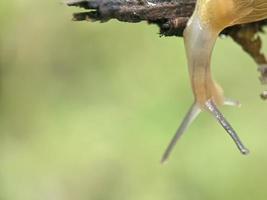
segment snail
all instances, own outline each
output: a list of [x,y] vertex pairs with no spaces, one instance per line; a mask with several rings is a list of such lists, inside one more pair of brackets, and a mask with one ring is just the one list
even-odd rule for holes
[[216,83],[212,76],[210,66],[211,55],[217,38],[221,31],[227,27],[235,25],[257,21],[267,18],[267,0],[197,0],[195,9],[184,31],[184,40],[192,89],[194,96],[194,102],[182,122],[163,155],[161,162],[166,162],[170,155],[178,140],[198,115],[202,112],[207,111],[215,118],[232,138],[240,152],[245,155],[249,153],[249,151],[243,144],[235,131],[217,107],[224,105],[239,106],[239,102],[228,98],[224,97],[222,88]]

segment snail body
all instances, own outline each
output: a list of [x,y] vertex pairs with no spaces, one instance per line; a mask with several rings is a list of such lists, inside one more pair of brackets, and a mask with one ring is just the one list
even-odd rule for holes
[[184,119],[165,152],[162,158],[162,163],[167,160],[177,141],[198,115],[203,111],[208,111],[216,119],[232,138],[238,148],[242,154],[247,154],[250,152],[242,143],[234,130],[220,111],[219,111],[218,106],[224,105],[239,106],[238,101],[232,100],[224,97],[222,88],[219,86],[213,78],[211,73],[210,62],[214,46],[217,38],[220,32],[227,27],[238,24],[253,22],[267,18],[267,1],[265,0],[197,0],[196,6],[193,14],[189,20],[186,28],[184,31],[184,40],[187,57],[189,74],[190,78],[191,86],[194,96],[194,102]]

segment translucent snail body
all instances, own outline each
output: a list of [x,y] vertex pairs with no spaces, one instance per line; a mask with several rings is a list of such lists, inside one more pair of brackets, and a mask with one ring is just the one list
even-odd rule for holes
[[218,105],[223,105],[223,91],[213,79],[211,74],[210,61],[212,50],[214,46],[217,36],[215,32],[209,30],[209,28],[202,25],[199,19],[195,17],[192,17],[184,33],[184,37],[187,56],[189,72],[192,90],[194,94],[195,101],[200,107],[204,107],[206,101],[212,98]]
[[238,148],[242,154],[247,154],[249,151],[242,143],[234,130],[219,110],[217,106],[226,105],[239,106],[238,102],[224,97],[222,88],[215,82],[212,76],[210,62],[214,45],[219,34],[223,29],[229,26],[237,24],[251,22],[267,18],[267,4],[266,0],[197,0],[195,11],[190,19],[184,32],[184,38],[191,84],[192,89],[194,96],[194,102],[165,152],[162,158],[162,162],[165,162],[168,158],[177,141],[180,137],[201,111],[208,111],[216,119],[232,138]]

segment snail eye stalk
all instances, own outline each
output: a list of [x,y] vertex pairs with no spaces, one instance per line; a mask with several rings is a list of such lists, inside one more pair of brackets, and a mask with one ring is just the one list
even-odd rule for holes
[[223,115],[216,106],[212,100],[208,100],[205,104],[207,109],[216,119],[226,131],[231,137],[235,143],[240,152],[245,155],[249,153],[249,150],[245,147],[235,131],[230,124],[225,118]]
[[[176,132],[164,153],[162,157],[161,162],[162,164],[166,163],[172,152],[177,142],[183,134],[191,124],[197,117],[201,112],[201,109],[197,103],[194,103],[191,107],[186,115],[183,120],[180,126]],[[205,110],[209,111],[216,120],[217,120],[230,136],[232,138],[240,152],[245,155],[249,154],[249,151],[244,145],[240,139],[235,131],[230,124],[219,110],[215,104],[212,100],[208,100],[205,104]],[[235,106],[240,106],[240,104],[238,101],[229,99],[225,99],[224,105]]]
[[179,139],[190,125],[200,113],[201,111],[201,110],[197,104],[195,102],[191,107],[186,115],[183,120],[180,126],[176,132],[174,136],[169,144],[162,157],[161,162],[163,164],[167,161],[176,144]]

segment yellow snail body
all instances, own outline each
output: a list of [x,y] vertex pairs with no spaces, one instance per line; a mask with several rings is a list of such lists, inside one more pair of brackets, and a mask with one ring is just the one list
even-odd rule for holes
[[217,38],[220,32],[227,27],[238,24],[253,22],[267,18],[267,0],[197,0],[196,6],[193,15],[189,20],[186,28],[184,32],[184,38],[191,84],[195,100],[165,152],[162,158],[162,163],[167,160],[177,141],[180,137],[201,111],[208,111],[213,115],[232,138],[242,154],[247,154],[250,152],[242,143],[234,130],[222,114],[217,107],[223,105],[231,105],[236,106],[240,105],[237,101],[231,100],[224,97],[222,88],[213,80],[210,67],[211,54]]

